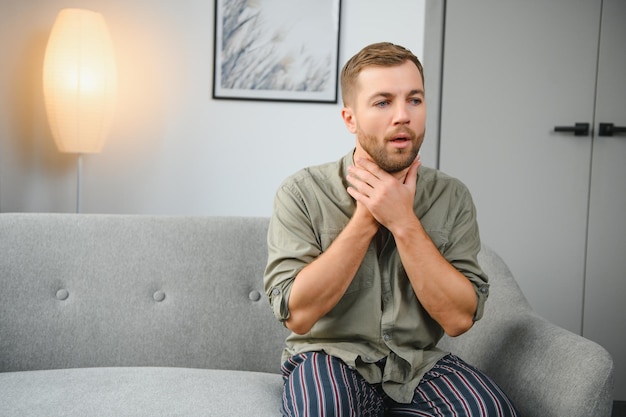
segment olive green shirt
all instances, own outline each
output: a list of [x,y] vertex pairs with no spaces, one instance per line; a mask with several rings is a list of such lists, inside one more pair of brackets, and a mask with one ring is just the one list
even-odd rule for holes
[[[338,358],[355,369],[370,383],[382,383],[383,390],[396,402],[409,403],[422,376],[447,353],[435,347],[443,334],[441,326],[429,316],[415,295],[402,264],[392,234],[383,230],[383,243],[379,248],[374,238],[356,275],[338,304],[315,324],[309,333],[302,335],[292,334],[287,337],[283,360],[295,354],[311,351],[321,351]],[[339,161],[301,170],[284,181],[276,193],[268,234],[268,262],[264,278],[265,288],[276,318],[284,322],[289,318],[288,301],[293,282],[299,272],[327,249],[349,221],[356,208],[355,202],[347,191],[347,167],[353,164],[352,151]],[[487,278],[476,260],[480,245],[475,209],[467,188],[459,181],[431,168],[419,167],[414,209],[424,228],[443,256],[472,282],[476,291],[478,306],[474,319],[481,318],[488,293]]]

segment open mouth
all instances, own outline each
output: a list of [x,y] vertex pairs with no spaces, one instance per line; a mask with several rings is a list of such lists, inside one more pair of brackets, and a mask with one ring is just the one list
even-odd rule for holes
[[411,142],[411,135],[407,133],[401,133],[393,136],[389,139],[390,142],[397,145],[401,145],[406,144]]
[[398,144],[403,144],[401,143],[411,142],[414,136],[413,132],[405,128],[401,128],[393,132],[389,135],[389,141]]
[[404,149],[410,146],[411,146],[411,141],[409,137],[396,137],[389,140],[389,143],[393,148],[398,149]]

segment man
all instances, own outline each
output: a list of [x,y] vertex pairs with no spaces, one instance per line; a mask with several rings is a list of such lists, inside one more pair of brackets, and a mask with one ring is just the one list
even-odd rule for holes
[[488,291],[487,278],[476,261],[480,245],[475,211],[469,192],[460,182],[437,171],[420,166],[419,150],[424,137],[426,112],[422,64],[408,49],[387,42],[367,46],[347,62],[340,74],[344,107],[340,113],[349,131],[356,135],[356,148],[338,162],[303,169],[286,180],[277,191],[268,236],[269,255],[264,282],[275,316],[293,332],[287,339],[282,370],[285,382],[282,413],[286,416],[516,416],[515,407],[490,379],[458,358],[435,347],[444,332],[453,337],[468,331],[481,316]]

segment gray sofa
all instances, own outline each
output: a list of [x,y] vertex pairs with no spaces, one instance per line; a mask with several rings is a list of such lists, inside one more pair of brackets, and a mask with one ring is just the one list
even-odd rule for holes
[[[281,392],[280,355],[286,330],[273,318],[261,286],[266,257],[266,218],[146,216],[142,215],[6,214],[0,214],[0,416],[220,416],[278,416]],[[532,312],[502,259],[485,246],[479,258],[491,279],[492,289],[483,320],[462,337],[442,340],[441,345],[485,370],[509,393],[525,417],[599,417],[611,415],[612,358],[599,345],[549,323]]]

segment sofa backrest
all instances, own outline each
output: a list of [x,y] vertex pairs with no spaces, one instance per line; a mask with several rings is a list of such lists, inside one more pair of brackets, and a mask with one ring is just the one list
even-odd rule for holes
[[139,215],[0,214],[0,372],[9,371],[81,367],[128,366],[160,366],[246,370],[279,372],[281,351],[287,331],[273,316],[263,290],[262,277],[266,261],[266,234],[268,218],[151,216]]

